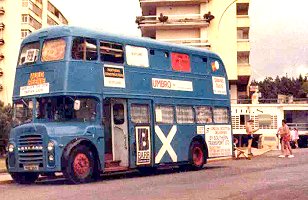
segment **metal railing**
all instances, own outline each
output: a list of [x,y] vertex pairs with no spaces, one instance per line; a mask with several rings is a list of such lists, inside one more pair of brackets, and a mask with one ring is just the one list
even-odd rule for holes
[[302,131],[306,132],[304,131],[308,131],[308,122],[306,123],[287,123],[288,127],[289,125],[290,130],[296,128],[298,129],[299,133],[303,132]]
[[209,40],[198,38],[181,38],[177,39],[158,39],[161,41],[170,42],[172,43],[185,45],[189,46],[202,47],[209,47],[211,46],[209,42],[207,41]]
[[136,22],[138,25],[147,24],[167,23],[181,23],[198,22],[209,23],[205,20],[207,19],[204,19],[203,14],[189,14],[173,15],[165,14],[162,16],[158,15],[140,16],[136,17]]
[[[307,104],[308,102],[308,98],[294,98],[291,100],[285,99],[285,100],[274,98],[276,99],[267,99],[259,98],[258,100],[259,104]],[[252,99],[248,98],[243,99],[245,98],[241,99],[231,99],[231,103],[242,104],[250,104],[252,103]]]

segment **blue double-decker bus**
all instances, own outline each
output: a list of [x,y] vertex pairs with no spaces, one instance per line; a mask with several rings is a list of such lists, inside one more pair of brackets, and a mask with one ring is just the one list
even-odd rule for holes
[[190,166],[196,169],[201,169],[210,157],[232,156],[232,134],[230,116],[230,104],[228,80],[225,68],[220,57],[210,51],[160,42],[151,39],[126,37],[69,26],[56,26],[37,31],[26,38],[22,42],[17,66],[13,96],[15,126],[11,131],[8,148],[8,171],[17,183],[32,183],[42,174],[62,172],[67,179],[74,183],[83,183],[95,179],[100,173],[122,171],[137,169],[143,171],[165,165]]

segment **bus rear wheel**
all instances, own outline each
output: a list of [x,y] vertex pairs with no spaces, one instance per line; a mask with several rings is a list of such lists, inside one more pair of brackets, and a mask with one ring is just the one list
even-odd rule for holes
[[34,183],[37,179],[39,175],[40,174],[32,172],[29,172],[25,173],[10,173],[10,174],[12,178],[16,183],[23,184],[30,184]]
[[202,169],[205,163],[205,151],[203,145],[198,141],[193,141],[190,148],[190,155],[192,168],[196,170]]
[[81,145],[83,146],[78,146],[71,151],[68,157],[67,161],[67,165],[63,171],[64,176],[72,183],[76,184],[89,182],[94,180],[97,170],[95,162],[95,158],[92,151],[87,148],[88,147]]

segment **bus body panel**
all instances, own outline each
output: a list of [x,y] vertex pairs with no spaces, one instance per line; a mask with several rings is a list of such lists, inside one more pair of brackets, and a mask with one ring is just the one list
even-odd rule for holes
[[[24,106],[22,102],[32,100],[32,119],[30,123],[18,126],[11,131],[10,142],[17,148],[22,148],[19,143],[21,135],[27,137],[32,134],[41,135],[43,163],[36,172],[62,171],[62,156],[70,153],[65,150],[72,150],[72,145],[80,145],[79,141],[88,141],[96,149],[99,162],[99,169],[103,171],[110,167],[107,161],[118,162],[121,167],[121,160],[117,160],[116,149],[126,152],[128,157],[123,167],[129,168],[150,167],[166,164],[186,163],[191,161],[191,142],[197,138],[201,138],[207,151],[212,149],[209,143],[210,137],[206,137],[206,132],[214,126],[225,128],[230,125],[230,98],[228,80],[224,66],[219,56],[209,51],[176,45],[143,38],[132,38],[109,34],[73,27],[63,27],[59,26],[45,29],[35,32],[23,40],[21,47],[34,42],[40,42],[40,50],[45,42],[56,38],[63,38],[66,43],[64,59],[57,61],[43,62],[39,53],[37,63],[17,65],[13,97],[14,102]],[[56,98],[63,99],[64,104],[71,101],[70,106],[80,107],[83,102],[77,98],[90,98],[96,100],[95,118],[91,122],[79,121],[74,121],[40,120],[37,116],[44,98],[49,99]],[[72,60],[72,47],[76,38],[94,39],[97,47],[97,60]],[[107,42],[123,45],[124,63],[114,63],[101,61],[101,42]],[[125,51],[127,46],[146,49],[149,63],[147,67],[128,65],[127,60],[127,55]],[[15,151],[9,155],[9,172],[22,172],[26,171],[19,159],[24,149]],[[200,107],[211,110],[211,122],[197,122],[197,110]],[[177,109],[188,109],[193,118],[191,122],[185,123],[179,122],[177,118]],[[189,65],[182,69],[177,69],[173,64],[177,55],[188,57]],[[55,142],[53,167],[48,167],[48,152],[47,147],[50,140]],[[163,111],[159,107],[169,106],[173,113],[173,123],[164,122]],[[214,111],[216,107],[221,113],[220,107],[228,112],[225,117],[229,119],[222,122],[215,122]],[[36,81],[45,83],[45,91],[36,93],[32,91],[31,87],[36,88]],[[122,115],[125,111],[124,123],[118,123],[116,118]],[[114,145],[117,141],[107,142],[115,138],[125,141]],[[228,140],[231,140],[232,132],[228,133]],[[109,119],[106,125],[105,114]],[[116,101],[124,106],[116,105]],[[231,146],[231,145],[225,144],[225,148]],[[184,113],[181,118],[186,118]]]

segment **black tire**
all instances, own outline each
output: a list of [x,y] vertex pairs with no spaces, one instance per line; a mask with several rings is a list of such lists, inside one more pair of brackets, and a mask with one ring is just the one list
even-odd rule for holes
[[95,157],[92,151],[87,148],[87,147],[82,145],[74,148],[73,148],[68,157],[66,160],[66,166],[63,170],[63,175],[67,178],[69,182],[74,184],[85,183],[95,180],[96,177],[98,173],[97,171],[98,171],[96,162]]
[[197,170],[201,170],[206,162],[206,155],[204,147],[199,141],[194,141],[191,143],[190,150],[190,161],[192,169]]
[[10,173],[11,176],[14,181],[19,184],[33,184],[37,179],[39,175],[40,174],[32,172],[29,172],[25,173]]

